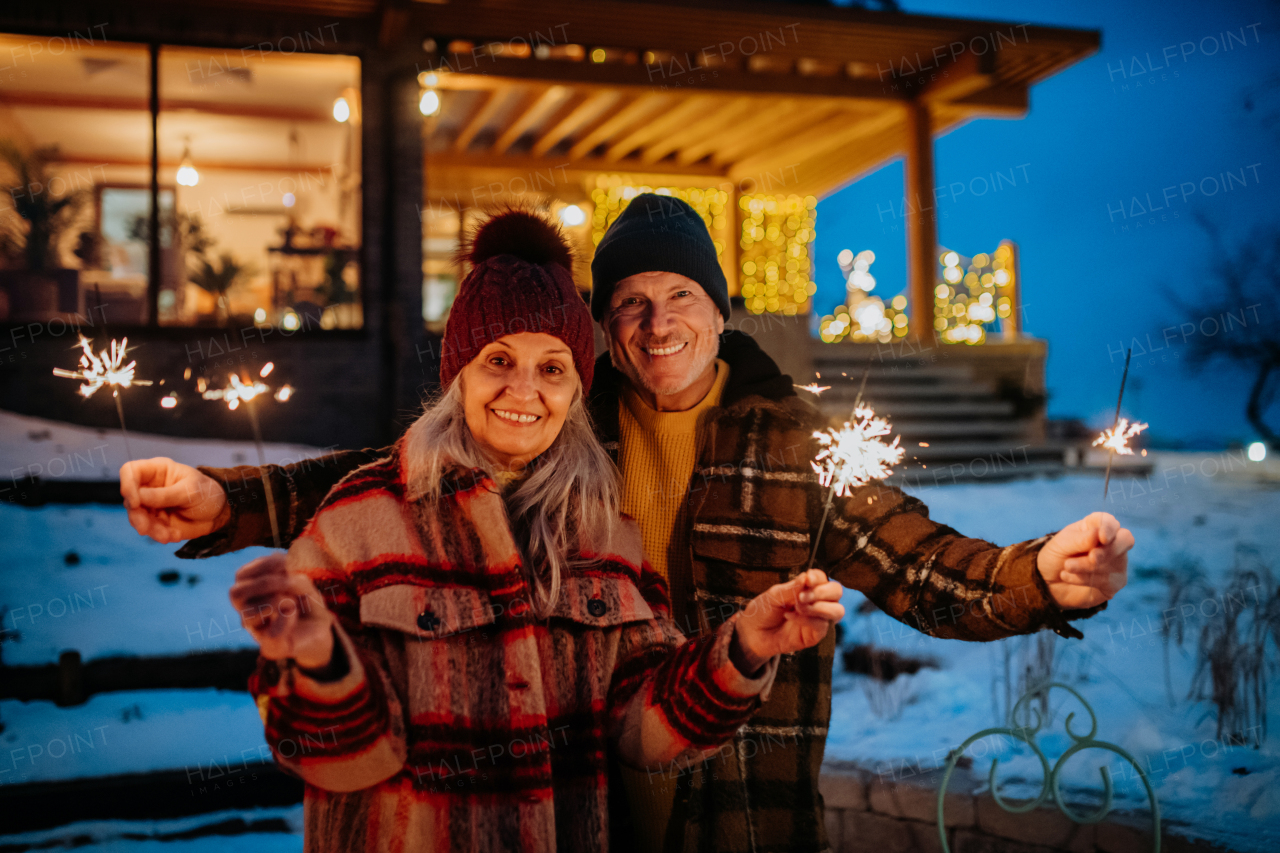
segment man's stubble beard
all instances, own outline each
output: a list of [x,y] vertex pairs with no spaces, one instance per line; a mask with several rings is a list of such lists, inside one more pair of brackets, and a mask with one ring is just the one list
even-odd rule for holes
[[[681,393],[698,381],[718,356],[718,346],[710,349],[706,357],[692,367],[678,387],[657,387],[647,382],[635,362],[628,358],[620,358],[615,354],[613,337],[606,331],[605,335],[612,365],[626,376],[632,385],[654,395],[669,396]],[[698,339],[696,336],[688,341],[691,348]],[[624,353],[630,353],[624,346]],[[718,334],[712,333],[718,339]]]

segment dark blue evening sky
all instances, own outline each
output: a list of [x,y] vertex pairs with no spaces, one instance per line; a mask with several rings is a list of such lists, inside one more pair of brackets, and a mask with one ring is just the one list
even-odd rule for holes
[[[1049,341],[1050,417],[1081,417],[1097,428],[1111,422],[1125,348],[1137,338],[1125,413],[1151,423],[1152,445],[1183,442],[1208,448],[1258,438],[1243,416],[1252,374],[1222,361],[1200,377],[1186,372],[1181,334],[1161,350],[1163,328],[1185,320],[1164,294],[1168,289],[1192,299],[1206,287],[1214,259],[1195,215],[1208,216],[1234,242],[1262,223],[1280,227],[1275,199],[1279,129],[1265,127],[1260,116],[1280,110],[1275,94],[1260,94],[1265,82],[1280,79],[1280,4],[1263,2],[1005,2],[1001,0],[903,0],[906,12],[1102,30],[1102,50],[1033,88],[1030,113],[1022,121],[978,120],[936,140],[936,185],[955,185],[938,203],[939,243],[967,255],[992,250],[1005,237],[1020,245],[1026,332]],[[823,200],[818,207],[816,307],[825,314],[843,298],[843,282],[834,258],[842,248],[875,251],[876,294],[887,299],[905,289],[902,164],[898,160]],[[1163,189],[1193,183],[1195,190],[1164,201]],[[1143,215],[1132,204],[1135,196],[1145,208],[1148,194],[1156,210]],[[1215,187],[1229,171],[1235,175],[1229,192]],[[1280,318],[1249,315],[1248,322],[1279,323]],[[1243,105],[1251,92],[1260,103],[1251,113]],[[1269,411],[1270,422],[1280,422],[1280,404]],[[990,187],[997,171],[1003,174],[998,192]]]

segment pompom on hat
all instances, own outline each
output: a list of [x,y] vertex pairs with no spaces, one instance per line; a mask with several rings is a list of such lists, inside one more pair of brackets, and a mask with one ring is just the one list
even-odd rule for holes
[[585,393],[593,379],[594,339],[590,311],[574,284],[571,272],[573,254],[557,225],[537,213],[520,209],[510,209],[494,214],[476,230],[460,255],[473,266],[461,283],[448,319],[442,344],[441,384],[447,387],[466,364],[493,341],[506,335],[528,332],[550,334],[563,340],[569,347]]

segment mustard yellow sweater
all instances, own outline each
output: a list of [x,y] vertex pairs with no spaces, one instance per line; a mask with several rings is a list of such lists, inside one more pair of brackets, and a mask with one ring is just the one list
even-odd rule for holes
[[[668,581],[673,608],[672,614],[680,628],[687,633],[691,629],[686,620],[692,591],[686,498],[703,437],[702,416],[709,409],[718,406],[730,371],[727,362],[716,360],[716,380],[707,395],[691,409],[677,412],[658,412],[647,404],[628,384],[620,400],[620,440],[618,456],[622,482],[622,510],[637,520],[647,558],[654,569]],[[675,776],[621,768],[629,799],[640,850],[659,852],[671,814],[676,782]]]

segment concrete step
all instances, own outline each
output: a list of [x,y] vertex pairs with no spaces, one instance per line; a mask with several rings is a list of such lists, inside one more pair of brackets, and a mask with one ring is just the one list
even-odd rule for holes
[[[911,382],[961,382],[970,380],[975,376],[971,365],[927,365],[923,366],[883,364],[873,363],[867,373],[868,383],[880,381]],[[814,370],[824,378],[817,380],[822,384],[828,384],[825,379],[848,381],[857,387],[868,364],[852,364],[843,361],[815,362]]]
[[[1013,403],[1004,400],[979,398],[938,400],[932,399],[897,400],[881,405],[878,400],[868,395],[865,399],[877,412],[896,418],[903,418],[927,420],[992,417],[1011,417],[1014,410]],[[836,417],[848,417],[854,400],[827,400],[825,394],[820,403],[821,410]]]
[[996,461],[998,457],[1010,464],[1019,460],[1028,461],[1033,459],[1062,461],[1065,457],[1064,448],[1053,444],[1013,443],[1005,441],[928,441],[925,448],[915,441],[901,443],[906,451],[906,460],[927,463],[981,457]]
[[1050,476],[1062,474],[1066,470],[1060,461],[1046,461],[1034,460],[1011,465],[1007,463],[991,463],[982,456],[965,461],[946,464],[931,463],[927,466],[899,466],[885,482],[891,485],[910,490],[953,484],[1002,481],[1040,476]]
[[[942,384],[921,383],[879,382],[868,381],[863,397],[870,400],[889,400],[901,398],[939,398],[995,397],[996,391],[994,382],[975,380]],[[831,382],[829,390],[822,393],[822,399],[854,400],[858,394],[859,383],[846,384]],[[818,385],[824,384],[819,380]]]

